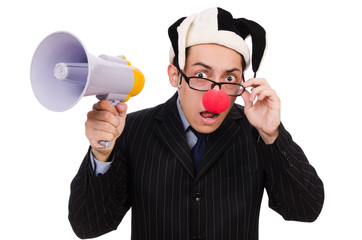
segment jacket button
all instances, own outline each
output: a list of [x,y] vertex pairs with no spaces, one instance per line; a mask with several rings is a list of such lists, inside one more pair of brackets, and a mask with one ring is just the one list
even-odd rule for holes
[[283,150],[282,149],[281,153],[285,159],[286,157],[287,159],[287,153]]
[[199,193],[195,193],[197,194],[193,194],[195,195],[193,196],[195,201],[199,202],[202,198],[201,194]]

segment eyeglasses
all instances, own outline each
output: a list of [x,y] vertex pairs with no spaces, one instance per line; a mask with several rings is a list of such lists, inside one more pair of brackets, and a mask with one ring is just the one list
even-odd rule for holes
[[245,89],[241,84],[235,83],[221,82],[216,82],[210,79],[199,77],[189,77],[184,74],[180,69],[179,72],[181,75],[180,80],[180,84],[181,82],[183,77],[190,88],[197,91],[205,92],[207,91],[215,88],[215,86],[219,86],[219,89],[224,91],[230,96],[241,96],[245,90]]

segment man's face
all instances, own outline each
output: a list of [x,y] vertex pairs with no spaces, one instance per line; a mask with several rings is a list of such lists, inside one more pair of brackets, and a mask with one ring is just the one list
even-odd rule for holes
[[[234,50],[215,44],[202,44],[200,45],[196,45],[189,48],[184,70],[185,75],[189,77],[194,76],[200,76],[211,79],[217,82],[227,82],[230,78],[234,78],[240,84],[242,80],[242,62],[241,55]],[[210,133],[216,130],[221,124],[230,110],[237,97],[230,97],[230,104],[227,110],[219,114],[214,114],[206,111],[202,103],[202,99],[205,92],[197,91],[189,88],[188,84],[183,79],[181,85],[178,91],[180,100],[180,104],[187,120],[194,129],[202,133]],[[217,91],[220,88],[215,87]]]

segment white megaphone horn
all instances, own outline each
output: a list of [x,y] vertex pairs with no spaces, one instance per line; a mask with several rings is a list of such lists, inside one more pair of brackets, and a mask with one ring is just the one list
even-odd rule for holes
[[[39,45],[36,50],[32,59],[30,75],[32,88],[35,95],[39,102],[46,108],[53,111],[64,111],[71,108],[84,96],[96,95],[99,100],[110,100],[115,105],[122,101],[127,101],[130,97],[138,94],[143,88],[145,78],[141,71],[131,65],[123,56],[117,57],[102,55],[98,57],[92,55],[87,52],[84,46],[76,36],[67,32],[56,32],[46,37]],[[111,142],[101,141],[100,143],[105,147],[110,146]]]

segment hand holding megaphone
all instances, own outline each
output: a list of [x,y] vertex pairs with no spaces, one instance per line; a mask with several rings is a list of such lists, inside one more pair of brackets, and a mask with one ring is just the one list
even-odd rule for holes
[[[114,144],[114,140],[120,136],[123,131],[125,125],[127,110],[127,104],[121,101],[115,108],[108,100],[102,100],[95,104],[94,104],[93,108],[87,115],[87,120],[85,123],[85,132],[88,139],[91,145],[93,155],[97,160],[102,161],[106,161],[109,157],[113,149]],[[103,138],[103,140],[108,140],[109,146],[106,147],[100,146],[100,142]]]
[[[83,45],[77,37],[70,33],[64,32],[55,32],[44,39],[40,44],[34,54],[31,65],[31,82],[34,94],[42,105],[48,109],[54,111],[65,111],[72,107],[84,96],[96,95],[99,100],[109,100],[115,106],[120,102],[125,102],[132,96],[136,95],[143,89],[144,83],[144,77],[140,70],[134,67],[123,57],[116,57],[101,55],[97,57],[88,53]],[[101,146],[106,148],[112,145],[112,142],[106,141],[100,141]]]

